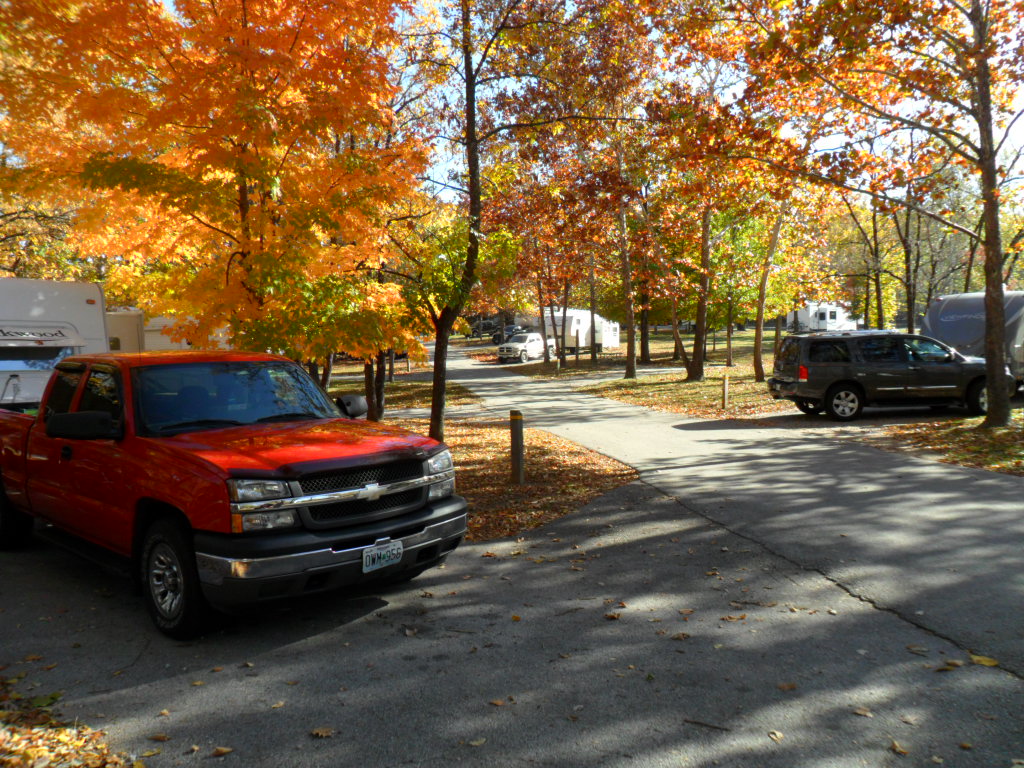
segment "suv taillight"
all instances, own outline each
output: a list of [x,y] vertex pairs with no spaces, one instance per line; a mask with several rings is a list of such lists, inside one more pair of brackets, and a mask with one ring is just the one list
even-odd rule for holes
[[804,365],[800,365],[798,369],[798,382],[808,382],[808,368]]

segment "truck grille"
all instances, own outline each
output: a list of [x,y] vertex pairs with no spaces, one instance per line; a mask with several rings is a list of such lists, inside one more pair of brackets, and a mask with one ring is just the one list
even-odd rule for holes
[[355,518],[384,511],[393,510],[397,511],[406,507],[419,503],[423,494],[423,489],[414,489],[398,493],[387,495],[375,500],[359,500],[310,506],[308,512],[311,521],[320,525],[328,525],[332,523],[340,523],[355,522]]
[[421,477],[423,473],[423,462],[419,460],[406,460],[386,464],[325,472],[301,477],[299,483],[304,494],[314,494],[362,487],[372,483],[383,485]]

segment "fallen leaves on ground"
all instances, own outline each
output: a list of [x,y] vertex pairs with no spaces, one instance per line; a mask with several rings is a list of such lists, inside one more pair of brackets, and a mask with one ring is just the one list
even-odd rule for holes
[[[637,479],[639,473],[626,465],[547,432],[530,429],[524,430],[526,484],[520,486],[513,483],[511,476],[510,431],[507,422],[449,420],[445,426],[445,440],[455,457],[457,492],[469,500],[469,540],[480,541],[511,536],[559,518],[586,505],[592,499]],[[426,420],[402,419],[388,422],[425,434],[430,426]]]
[[40,706],[29,699],[22,698],[13,690],[11,681],[0,679],[0,765],[20,766],[51,765],[79,765],[91,768],[126,768],[129,764],[124,756],[113,753],[103,741],[104,734],[78,723],[64,722],[56,718],[47,706]]
[[877,447],[899,450],[903,446],[926,451],[939,461],[1017,475],[1024,475],[1024,429],[1019,423],[1004,427],[980,429],[981,417],[892,425],[884,430],[885,438],[897,444],[881,445]]

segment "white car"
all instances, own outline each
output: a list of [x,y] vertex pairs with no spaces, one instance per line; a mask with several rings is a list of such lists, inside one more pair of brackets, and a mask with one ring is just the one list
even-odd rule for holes
[[[515,334],[498,347],[498,354],[499,362],[518,360],[525,363],[530,359],[542,358],[544,354],[545,341],[539,333],[530,332]],[[553,355],[555,349],[555,340],[548,338],[547,345]]]

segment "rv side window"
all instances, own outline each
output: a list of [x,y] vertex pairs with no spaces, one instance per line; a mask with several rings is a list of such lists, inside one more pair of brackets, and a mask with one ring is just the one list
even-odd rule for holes
[[53,382],[47,402],[45,414],[46,418],[55,413],[68,413],[70,407],[84,370],[83,366],[69,364],[64,367],[59,367],[55,372]]

